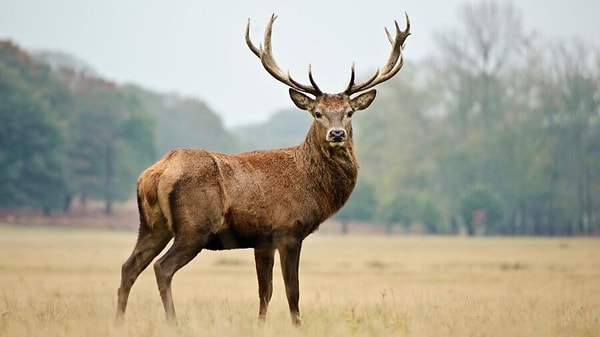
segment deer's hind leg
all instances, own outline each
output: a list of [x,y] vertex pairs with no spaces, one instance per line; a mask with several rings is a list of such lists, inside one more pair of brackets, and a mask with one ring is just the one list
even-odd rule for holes
[[[190,262],[207,244],[211,235],[219,225],[223,223],[223,216],[216,198],[213,191],[209,189],[196,189],[188,187],[177,190],[170,195],[169,202],[172,215],[174,234],[174,242],[165,254],[155,262],[154,268],[157,284],[166,314],[167,321],[173,324],[177,323],[171,288],[173,275],[181,268]],[[203,200],[204,204],[199,205],[196,200]]]
[[166,313],[167,321],[173,324],[177,324],[177,322],[171,288],[171,284],[173,276],[176,272],[191,261],[201,251],[207,240],[203,237],[189,238],[176,237],[173,244],[165,254],[160,259],[155,262],[154,267],[155,275],[162,302]]
[[137,242],[130,256],[122,266],[121,275],[121,282],[118,291],[118,300],[116,318],[118,322],[122,321],[125,313],[130,291],[134,283],[140,274],[163,249],[172,238],[172,234],[164,227],[157,227],[152,229],[143,223],[140,227]]

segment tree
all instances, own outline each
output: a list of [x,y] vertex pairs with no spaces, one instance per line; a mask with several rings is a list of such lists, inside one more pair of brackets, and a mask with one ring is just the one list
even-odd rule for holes
[[88,197],[104,199],[105,203],[105,213],[111,215],[114,201],[127,199],[135,190],[135,181],[137,176],[155,157],[154,139],[152,119],[141,111],[141,106],[137,98],[118,89],[113,83],[97,78],[84,77],[78,79],[78,86],[74,89],[76,94],[70,123],[73,131],[69,150],[72,178],[76,187],[76,192],[85,204]]
[[[457,180],[463,177],[469,180],[481,181],[487,179],[494,179],[494,160],[498,154],[491,151],[495,138],[489,135],[502,129],[505,108],[510,104],[507,88],[513,87],[512,69],[518,62],[525,40],[520,17],[511,4],[487,1],[477,4],[463,6],[460,11],[460,26],[456,29],[447,29],[435,37],[440,49],[433,64],[437,69],[432,84],[443,93],[446,119],[453,127],[445,129],[447,133],[443,143],[449,148],[443,153],[451,155],[454,149],[458,149],[469,156],[475,155],[476,158],[465,158],[470,165],[461,167],[467,172],[453,171]],[[467,186],[473,181],[462,181],[458,185]],[[447,191],[453,194],[464,192],[459,190]]]
[[398,193],[391,201],[384,205],[380,211],[380,217],[386,227],[386,233],[391,234],[393,226],[397,224],[401,224],[407,230],[413,222],[418,218],[418,201],[412,194],[402,193]]
[[359,179],[355,188],[351,196],[348,201],[340,211],[334,217],[342,222],[342,228],[341,230],[342,234],[347,234],[349,222],[354,221],[367,221],[372,220],[377,206],[377,202],[374,189],[369,183],[362,179]]
[[439,210],[436,206],[434,202],[428,198],[420,200],[419,205],[418,220],[422,222],[423,225],[426,232],[434,234],[442,231],[440,224],[442,216]]
[[480,3],[466,5],[460,9],[460,26],[456,29],[447,29],[436,37],[440,52],[436,64],[440,65],[436,72],[443,74],[437,82],[439,89],[446,92],[446,97],[454,108],[450,110],[459,126],[461,134],[468,135],[474,127],[488,129],[502,117],[502,107],[505,87],[502,82],[502,75],[516,63],[525,41],[520,15],[510,3],[501,3],[493,1],[485,1]]
[[[52,209],[61,207],[63,198],[68,188],[64,160],[64,141],[62,137],[61,130],[46,102],[36,94],[36,88],[29,85],[16,68],[11,67],[0,61],[0,121],[0,184],[2,191],[0,195],[0,206],[11,208],[31,207],[43,209],[45,215],[49,215]],[[26,58],[21,67],[38,67]]]
[[425,69],[423,64],[409,63],[404,68],[401,75],[394,78],[386,84],[386,89],[379,90],[377,99],[370,110],[356,115],[355,131],[359,140],[356,145],[358,157],[361,163],[362,174],[373,183],[378,192],[380,200],[392,199],[400,191],[412,191],[420,189],[431,183],[430,179],[433,167],[433,159],[429,154],[433,151],[434,139],[433,135],[437,134],[437,128],[435,116],[435,104],[439,101],[435,92],[426,87],[422,78]]
[[[381,200],[407,199],[406,195],[416,195],[418,207],[425,208],[423,196],[430,197],[431,210],[438,209],[441,219],[438,226],[448,223],[454,230],[464,216],[460,196],[469,194],[481,184],[491,189],[502,210],[501,220],[490,221],[490,213],[478,212],[479,220],[487,220],[485,233],[511,235],[564,235],[600,233],[600,150],[600,51],[576,41],[546,41],[524,31],[519,13],[508,3],[488,1],[462,7],[457,26],[448,28],[437,36],[438,52],[428,66],[407,64],[406,72],[390,83],[389,89],[383,90],[369,117],[357,117],[356,132],[362,135],[357,151],[362,164],[362,174],[370,179],[376,187]],[[409,219],[430,228],[433,220],[426,222],[424,214],[418,214]],[[387,204],[379,208],[392,215],[396,211]],[[469,212],[467,225],[471,226],[473,214]]]
[[[538,166],[532,166],[530,159],[541,152],[539,143],[540,121],[531,114],[533,102],[531,98],[535,93],[534,75],[528,46],[529,38],[523,30],[520,15],[511,4],[487,1],[477,4],[464,6],[460,12],[460,26],[455,29],[447,29],[437,36],[440,53],[436,58],[437,72],[444,75],[434,79],[433,86],[437,86],[444,93],[445,121],[449,124],[443,130],[438,152],[438,163],[441,192],[450,212],[461,212],[456,195],[466,195],[480,183],[493,187],[500,199],[504,200],[514,216],[507,217],[507,223],[497,224],[506,227],[501,230],[507,235],[524,229],[521,225],[513,226],[523,218],[515,210],[524,210],[523,205],[529,203],[522,198],[534,188],[539,188]],[[469,233],[474,229],[468,227]]]
[[105,200],[105,212],[110,215],[115,201],[125,200],[134,194],[136,178],[156,157],[156,147],[159,145],[166,149],[177,146],[196,146],[223,151],[234,151],[238,149],[237,141],[224,128],[219,118],[201,101],[158,94],[132,87],[121,87],[98,76],[84,63],[70,56],[58,53],[38,53],[34,58],[10,42],[0,41],[0,199],[0,207],[26,207],[43,208],[46,213],[57,207],[67,210],[74,195],[84,201],[90,198]]
[[541,85],[543,89],[540,99],[544,126],[548,136],[547,140],[550,149],[547,169],[550,173],[548,207],[554,216],[549,219],[549,226],[555,234],[589,234],[600,229],[600,188],[600,177],[599,173],[600,163],[599,141],[600,127],[598,117],[600,113],[600,97],[598,89],[600,85],[600,53],[585,47],[582,43],[575,40],[568,43],[550,45],[553,59],[546,59],[545,72]]
[[460,212],[466,227],[468,235],[475,235],[477,228],[485,229],[487,233],[494,234],[502,234],[501,222],[503,218],[503,211],[499,195],[492,190],[489,186],[481,185],[473,185],[460,200]]

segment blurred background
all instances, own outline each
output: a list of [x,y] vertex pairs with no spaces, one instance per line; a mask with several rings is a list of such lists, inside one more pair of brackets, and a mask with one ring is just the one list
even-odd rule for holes
[[310,115],[294,108],[284,87],[268,75],[243,42],[246,21],[251,17],[251,35],[257,45],[272,12],[280,16],[274,25],[273,50],[279,64],[305,83],[307,66],[311,63],[317,83],[327,92],[341,92],[348,80],[351,63],[355,62],[359,79],[370,76],[386,59],[390,49],[382,27],[404,26],[404,11],[410,16],[412,36],[407,39],[404,68],[395,78],[380,86],[374,106],[354,118],[356,150],[361,164],[360,180],[350,201],[323,230],[336,232],[417,233],[484,235],[597,235],[600,231],[600,48],[598,40],[600,3],[593,1],[447,1],[366,1],[349,4],[341,1],[309,1],[285,3],[265,0],[249,2],[84,1],[58,0],[50,2],[0,0],[0,222],[136,228],[135,181],[140,172],[172,147],[200,147],[229,153],[295,145],[302,141],[311,122]]

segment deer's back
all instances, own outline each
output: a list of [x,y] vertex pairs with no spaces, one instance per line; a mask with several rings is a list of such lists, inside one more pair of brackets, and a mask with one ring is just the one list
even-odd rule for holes
[[[211,231],[217,236],[234,238],[233,242],[239,246],[255,246],[261,242],[272,240],[273,235],[293,235],[305,237],[331,214],[323,209],[322,197],[315,189],[315,183],[306,170],[305,163],[298,158],[294,148],[269,151],[259,151],[234,155],[225,154],[196,149],[182,149],[172,150],[156,163],[143,172],[138,181],[138,187],[144,211],[151,223],[163,222],[173,231],[173,220],[177,221],[177,209],[195,212],[195,218],[210,220]],[[215,242],[212,248],[221,249],[219,242]],[[196,226],[207,226],[197,222]]]

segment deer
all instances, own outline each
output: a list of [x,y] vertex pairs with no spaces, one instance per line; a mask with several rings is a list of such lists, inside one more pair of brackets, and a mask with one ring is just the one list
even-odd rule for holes
[[385,28],[392,49],[386,63],[364,82],[355,84],[355,68],[353,63],[349,83],[343,92],[335,94],[324,93],[314,81],[310,64],[308,70],[309,84],[299,83],[280,68],[273,57],[271,41],[272,29],[276,16],[272,15],[266,27],[262,45],[255,47],[250,37],[250,18],[246,24],[245,41],[251,52],[258,57],[264,68],[272,77],[289,87],[289,95],[295,106],[310,113],[314,119],[303,142],[295,147],[233,154],[227,154],[201,149],[173,149],[140,174],[137,183],[137,199],[140,223],[137,240],[132,253],[122,266],[117,303],[117,322],[123,321],[131,288],[140,274],[163,250],[173,238],[172,246],[153,264],[157,285],[168,322],[177,325],[177,321],[171,287],[173,275],[192,260],[203,250],[253,249],[258,284],[259,306],[259,322],[264,322],[273,290],[274,251],[278,252],[292,325],[301,326],[299,306],[299,264],[303,240],[344,205],[356,184],[359,166],[354,151],[352,117],[355,112],[366,109],[375,99],[376,91],[373,87],[390,79],[400,71],[404,62],[403,54],[404,42],[410,34],[410,22],[406,14],[406,28],[402,31],[395,20],[395,37]]

